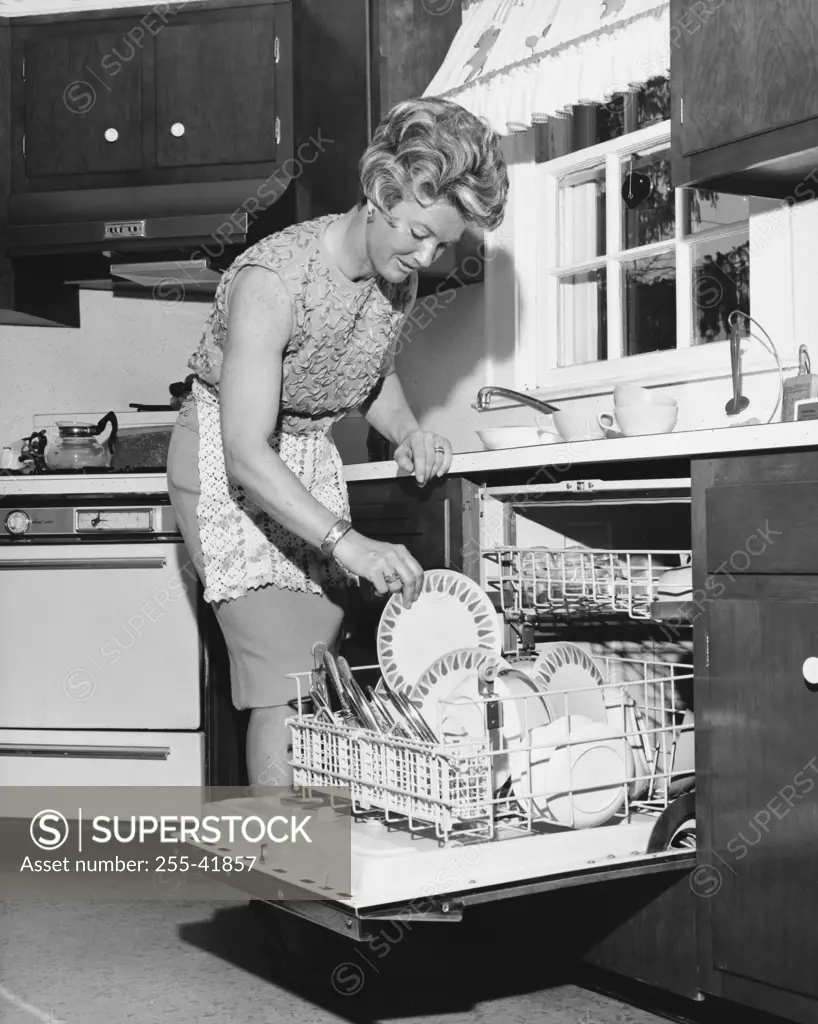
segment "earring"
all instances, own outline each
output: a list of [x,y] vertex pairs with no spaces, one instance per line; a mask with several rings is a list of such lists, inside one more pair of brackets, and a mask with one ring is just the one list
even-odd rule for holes
[[367,223],[373,223],[375,215],[375,211],[373,207],[369,205],[367,213]]

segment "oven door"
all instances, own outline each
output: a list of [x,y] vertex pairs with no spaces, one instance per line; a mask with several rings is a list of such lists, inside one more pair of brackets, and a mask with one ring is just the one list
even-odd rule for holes
[[197,617],[197,573],[183,543],[170,543],[9,545],[0,546],[0,728],[91,729],[197,729],[200,724],[200,692],[202,657]]

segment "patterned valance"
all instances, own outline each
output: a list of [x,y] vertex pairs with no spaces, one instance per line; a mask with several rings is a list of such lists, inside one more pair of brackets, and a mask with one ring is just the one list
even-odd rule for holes
[[636,89],[650,79],[668,74],[670,62],[669,3],[652,0],[473,0],[464,7],[461,27],[439,71],[425,92],[426,96],[447,96],[490,121],[495,130],[504,135],[524,130],[570,109],[573,105],[607,103],[614,95]]

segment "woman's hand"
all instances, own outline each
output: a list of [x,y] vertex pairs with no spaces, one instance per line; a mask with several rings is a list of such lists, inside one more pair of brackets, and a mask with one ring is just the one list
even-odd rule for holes
[[367,538],[353,530],[349,530],[335,546],[333,555],[347,570],[370,581],[379,594],[403,594],[404,607],[410,607],[420,594],[423,581],[423,569],[403,545],[396,545]]
[[443,476],[449,469],[452,459],[452,450],[450,442],[439,434],[418,429],[408,434],[396,449],[394,457],[400,468],[414,475],[421,487],[434,477]]

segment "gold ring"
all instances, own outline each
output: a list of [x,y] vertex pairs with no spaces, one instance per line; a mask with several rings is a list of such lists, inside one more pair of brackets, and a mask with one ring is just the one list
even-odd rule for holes
[[440,446],[434,446],[434,451],[438,453],[445,454],[445,448]]

